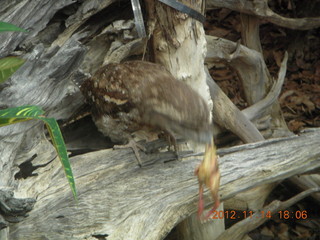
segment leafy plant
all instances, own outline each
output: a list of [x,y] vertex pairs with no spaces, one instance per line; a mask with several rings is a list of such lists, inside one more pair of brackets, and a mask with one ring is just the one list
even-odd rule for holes
[[[77,201],[77,196],[74,178],[68,156],[66,148],[59,126],[57,122],[54,118],[47,118],[44,116],[44,112],[40,107],[36,106],[19,106],[21,107],[16,107],[0,110],[0,127],[4,126],[34,119],[42,120],[45,124],[49,132],[54,146],[57,152],[62,164],[69,183],[74,197]],[[26,61],[20,58],[14,57],[8,57],[0,59],[0,83],[5,81]],[[14,25],[9,23],[0,22],[0,32],[9,31],[18,31],[25,32],[27,31]]]
[[[16,57],[8,57],[0,59],[0,83],[1,83],[7,80],[25,61],[26,60]],[[20,28],[12,24],[0,21],[0,32],[10,31],[14,31],[27,32],[27,30]]]
[[17,70],[24,64],[25,60],[17,57],[8,57],[0,59],[0,83],[4,82],[5,81]]
[[5,22],[1,22],[0,20],[0,32],[9,31],[13,31],[28,32],[27,30],[20,28],[10,23]]
[[74,178],[68,157],[65,145],[59,126],[57,122],[54,118],[47,118],[43,116],[44,112],[42,109],[37,106],[22,106],[18,107],[10,108],[4,110],[0,110],[0,127],[4,126],[34,119],[42,120],[46,125],[51,136],[52,140],[62,164],[66,175],[70,185],[74,198],[77,199],[77,197]]

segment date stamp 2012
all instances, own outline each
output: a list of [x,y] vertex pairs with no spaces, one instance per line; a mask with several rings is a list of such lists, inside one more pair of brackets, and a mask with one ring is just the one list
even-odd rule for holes
[[308,218],[308,214],[306,210],[300,211],[301,210],[295,211],[283,210],[275,213],[271,213],[271,211],[266,211],[268,212],[262,211],[255,212],[251,211],[241,211],[229,210],[221,211],[223,210],[219,211],[213,211],[212,216],[211,214],[211,219],[230,219],[232,220],[250,218],[270,218],[268,219],[275,217],[275,218],[288,220],[289,219],[306,219]]

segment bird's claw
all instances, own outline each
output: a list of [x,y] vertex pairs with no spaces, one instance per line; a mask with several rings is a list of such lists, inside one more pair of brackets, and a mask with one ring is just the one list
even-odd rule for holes
[[131,148],[133,151],[135,155],[138,162],[139,167],[142,167],[142,163],[141,158],[139,151],[140,150],[146,152],[146,148],[142,145],[136,142],[132,139],[126,144],[124,145],[115,145],[114,144],[113,149],[118,149]]

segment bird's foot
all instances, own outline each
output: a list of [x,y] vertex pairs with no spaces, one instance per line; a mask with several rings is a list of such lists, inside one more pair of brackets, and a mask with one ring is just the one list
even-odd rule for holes
[[113,149],[120,149],[131,148],[133,151],[136,157],[139,166],[142,167],[142,163],[140,154],[139,153],[139,149],[145,152],[146,152],[146,148],[142,145],[136,142],[132,139],[130,139],[128,143],[124,145],[115,145],[114,144]]
[[174,135],[168,132],[164,132],[164,136],[167,141],[169,145],[168,150],[171,151],[172,151],[171,147],[173,147],[173,150],[176,156],[177,160],[181,160],[181,158],[179,154],[179,150],[177,142],[177,140]]
[[209,218],[216,210],[220,205],[220,201],[219,198],[216,198],[214,199],[215,201],[213,208],[207,213],[203,219],[204,220],[208,220]]

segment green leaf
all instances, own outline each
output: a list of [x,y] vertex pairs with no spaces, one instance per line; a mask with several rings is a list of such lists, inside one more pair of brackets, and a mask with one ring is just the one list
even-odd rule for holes
[[65,145],[59,126],[57,122],[54,118],[48,118],[40,117],[38,118],[42,120],[45,122],[48,129],[50,133],[52,140],[62,164],[69,183],[74,197],[77,201],[77,196],[74,178],[73,175]]
[[34,118],[44,114],[43,110],[37,106],[19,106],[21,107],[7,108],[9,109],[0,110],[0,127],[3,126],[15,123],[29,120],[34,119]]
[[5,22],[1,22],[0,20],[0,32],[9,31],[13,31],[28,32],[27,30],[20,28],[10,23]]
[[66,148],[59,126],[57,122],[54,118],[47,118],[43,116],[44,112],[42,109],[37,106],[20,106],[22,107],[17,107],[1,110],[0,111],[0,127],[3,126],[15,123],[29,120],[34,119],[38,119],[44,121],[47,127],[53,142],[54,147],[55,147],[62,164],[69,183],[74,197],[77,202],[77,195],[76,191],[75,182],[72,171],[67,152]]
[[1,83],[7,80],[14,72],[20,68],[20,66],[24,64],[25,60],[17,57],[8,57],[0,59],[0,83]]

